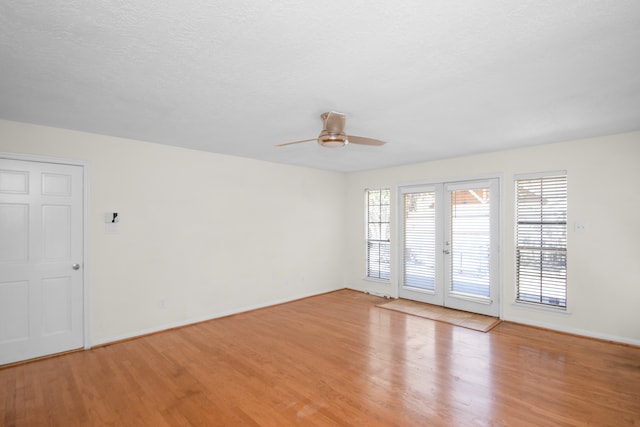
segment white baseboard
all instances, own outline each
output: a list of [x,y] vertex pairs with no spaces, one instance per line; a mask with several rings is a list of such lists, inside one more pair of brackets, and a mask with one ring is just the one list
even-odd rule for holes
[[[276,305],[331,292],[341,289],[349,289],[374,295],[389,298],[394,297],[372,290],[364,290],[351,287],[342,288],[338,287],[318,291],[270,301],[263,304],[257,304],[211,314],[196,318],[192,318],[182,321],[163,325],[92,342],[92,346],[98,346],[151,334],[174,328],[186,326],[205,321],[262,308]],[[575,328],[565,327],[554,324],[543,322],[537,322],[522,318],[509,316],[511,317],[501,319],[503,320],[547,329],[586,337],[632,345],[640,347],[640,340],[617,336]],[[92,347],[84,347],[88,349]]]
[[377,290],[357,287],[348,286],[344,288],[347,289],[372,295],[385,298],[388,299],[393,299],[398,298],[389,292],[382,292]]
[[575,328],[560,326],[559,325],[550,323],[533,321],[517,317],[518,316],[512,317],[510,316],[501,320],[532,326],[543,328],[560,332],[608,341],[637,346],[640,346],[640,340],[617,336],[608,334]]
[[214,313],[196,318],[192,318],[177,322],[161,325],[157,327],[150,328],[129,333],[98,340],[91,343],[91,346],[84,348],[87,349],[97,346],[105,345],[116,342],[143,336],[175,328],[186,326],[197,323],[253,310],[272,306],[297,300],[315,296],[335,291],[343,288],[335,288],[327,289],[271,301],[261,304],[246,306],[235,309]]

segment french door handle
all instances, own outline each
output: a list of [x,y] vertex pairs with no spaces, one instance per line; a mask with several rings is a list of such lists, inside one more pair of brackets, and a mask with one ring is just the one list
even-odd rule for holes
[[443,253],[446,254],[450,254],[450,250],[448,249],[443,249]]

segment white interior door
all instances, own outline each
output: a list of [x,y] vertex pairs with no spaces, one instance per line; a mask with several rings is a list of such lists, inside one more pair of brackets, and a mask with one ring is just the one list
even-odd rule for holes
[[0,365],[79,348],[83,346],[83,231],[83,167],[77,166],[16,160],[0,158]]
[[499,241],[499,183],[497,179],[448,183],[401,188],[401,236],[399,296],[405,298],[493,316],[499,316],[499,258],[498,253]]

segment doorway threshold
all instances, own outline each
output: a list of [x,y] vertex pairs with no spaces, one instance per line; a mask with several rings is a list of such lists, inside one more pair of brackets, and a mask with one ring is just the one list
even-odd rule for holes
[[400,312],[411,315],[451,324],[482,332],[488,332],[501,322],[499,318],[444,307],[415,301],[406,299],[397,299],[390,302],[381,303],[375,306],[382,308]]

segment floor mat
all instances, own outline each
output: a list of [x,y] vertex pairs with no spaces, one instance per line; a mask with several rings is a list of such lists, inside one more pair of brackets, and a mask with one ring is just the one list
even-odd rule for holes
[[499,318],[457,310],[405,299],[397,299],[390,302],[378,304],[377,307],[388,309],[401,312],[412,315],[448,323],[483,332],[487,332],[501,322]]

